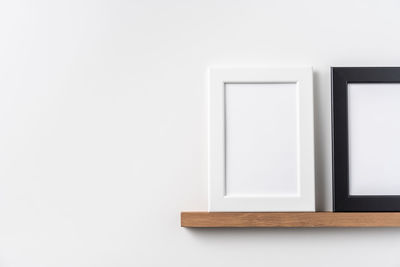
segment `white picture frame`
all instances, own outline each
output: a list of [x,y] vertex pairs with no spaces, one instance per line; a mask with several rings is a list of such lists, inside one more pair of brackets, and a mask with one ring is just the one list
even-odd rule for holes
[[284,68],[209,68],[209,208],[209,212],[268,212],[315,211],[314,130],[313,89],[312,67]]

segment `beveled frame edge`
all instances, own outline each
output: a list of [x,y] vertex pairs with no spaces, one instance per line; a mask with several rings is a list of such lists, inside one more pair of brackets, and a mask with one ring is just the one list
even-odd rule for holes
[[400,195],[366,195],[358,196],[349,194],[349,164],[348,131],[348,103],[347,99],[348,91],[348,83],[400,83],[400,67],[331,67],[331,93],[332,97],[331,102],[332,130],[332,181],[333,211],[338,212],[362,212],[366,211],[375,212],[381,212],[400,211]]
[[[209,71],[209,170],[209,203],[208,210],[212,212],[221,211],[230,211],[234,212],[245,211],[294,211],[315,211],[315,174],[314,151],[314,133],[313,76],[311,67],[282,68],[267,68],[263,67],[249,68],[235,68],[211,67]],[[297,83],[298,115],[298,144],[299,148],[298,163],[300,192],[298,197],[225,197],[225,135],[224,84],[229,83],[271,83],[274,82],[286,83],[293,82]]]

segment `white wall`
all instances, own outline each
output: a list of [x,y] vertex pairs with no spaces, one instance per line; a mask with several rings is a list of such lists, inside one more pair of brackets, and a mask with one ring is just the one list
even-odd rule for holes
[[207,206],[206,68],[211,65],[245,66],[312,65],[315,69],[317,189],[318,210],[331,210],[330,85],[329,66],[400,66],[400,2],[396,0],[289,1],[285,0],[200,1],[78,0],[53,1],[49,0],[33,1],[10,0],[0,2],[0,267],[73,266],[388,266],[400,266],[400,229],[228,229],[190,230],[179,227],[179,212],[183,210],[205,210]]

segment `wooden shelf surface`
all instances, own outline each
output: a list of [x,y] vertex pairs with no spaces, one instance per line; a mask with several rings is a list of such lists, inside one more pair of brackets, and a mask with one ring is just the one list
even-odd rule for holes
[[214,227],[400,227],[400,212],[181,212],[181,227],[188,227],[207,228]]

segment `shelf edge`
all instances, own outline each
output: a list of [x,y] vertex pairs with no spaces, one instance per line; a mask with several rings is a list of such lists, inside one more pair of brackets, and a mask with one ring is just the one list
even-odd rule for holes
[[202,212],[204,211],[197,212],[193,211],[191,212],[181,212],[181,227],[196,228],[218,228],[257,227],[285,228],[296,227],[320,228],[323,227],[400,227],[400,212]]

